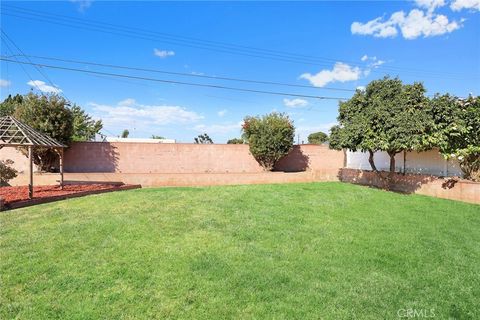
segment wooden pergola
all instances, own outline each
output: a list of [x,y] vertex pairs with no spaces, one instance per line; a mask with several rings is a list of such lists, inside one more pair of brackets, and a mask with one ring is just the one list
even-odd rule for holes
[[54,139],[38,131],[15,118],[11,116],[0,117],[0,149],[4,147],[24,147],[28,148],[29,168],[29,198],[33,199],[33,150],[38,147],[54,149],[57,152],[60,158],[60,185],[63,189],[64,180],[63,163],[63,150],[66,146],[58,142]]

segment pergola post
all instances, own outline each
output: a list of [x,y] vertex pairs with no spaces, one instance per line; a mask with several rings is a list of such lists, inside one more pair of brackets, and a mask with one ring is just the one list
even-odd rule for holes
[[59,148],[60,166],[60,186],[63,191],[64,183],[64,152],[62,147],[60,150]]
[[28,148],[29,167],[29,199],[33,199],[33,148],[34,147],[30,146]]

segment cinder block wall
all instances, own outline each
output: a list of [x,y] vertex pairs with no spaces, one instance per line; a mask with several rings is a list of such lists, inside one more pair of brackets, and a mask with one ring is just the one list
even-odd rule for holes
[[[139,143],[78,142],[71,145],[65,152],[65,171],[72,173],[100,172],[105,173],[173,173],[260,173],[264,171],[250,153],[248,145],[240,145],[214,144],[210,145],[188,144],[161,144]],[[293,148],[292,152],[278,163],[276,170],[289,172],[308,171],[320,172],[335,177],[344,164],[344,152],[331,150],[326,145],[298,145]],[[0,152],[0,159],[11,159],[15,161],[14,167],[21,172],[28,170],[28,159],[13,148],[2,148]]]

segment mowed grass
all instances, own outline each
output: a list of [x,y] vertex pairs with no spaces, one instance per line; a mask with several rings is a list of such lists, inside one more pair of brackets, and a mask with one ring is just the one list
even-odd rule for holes
[[480,206],[422,196],[398,194],[342,183],[313,183],[307,184],[145,189],[98,195],[0,213],[0,319],[129,319],[178,318],[187,319],[264,318],[287,319],[394,319],[412,310],[441,319],[480,319]]

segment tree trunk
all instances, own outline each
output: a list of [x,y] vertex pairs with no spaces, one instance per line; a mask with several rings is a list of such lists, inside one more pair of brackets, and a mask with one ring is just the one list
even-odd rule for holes
[[390,157],[390,173],[394,173],[395,171],[395,157],[396,153],[388,153]]
[[378,171],[374,162],[374,152],[372,150],[368,150],[369,154],[369,156],[368,160],[371,167],[374,172],[377,172]]

